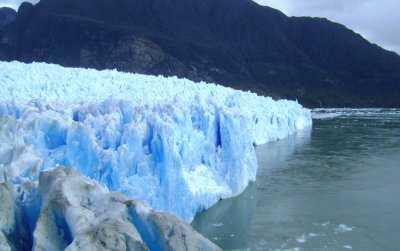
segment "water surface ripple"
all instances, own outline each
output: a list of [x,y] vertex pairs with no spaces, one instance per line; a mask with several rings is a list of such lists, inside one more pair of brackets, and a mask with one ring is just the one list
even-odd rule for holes
[[238,197],[222,201],[213,207],[196,217],[192,224],[195,228],[224,249],[267,250],[399,250],[400,224],[400,110],[392,109],[320,109],[313,112],[314,121],[313,128],[298,133],[286,139],[257,147],[259,167],[257,181]]

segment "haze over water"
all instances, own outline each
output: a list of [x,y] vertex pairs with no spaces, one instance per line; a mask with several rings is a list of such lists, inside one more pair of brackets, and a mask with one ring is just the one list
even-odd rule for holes
[[195,218],[192,224],[196,229],[224,249],[281,250],[398,250],[400,231],[400,110],[380,110],[376,109],[346,110],[333,109],[315,111],[313,128],[296,134],[286,139],[257,147],[259,169],[256,183],[251,185],[243,194],[235,198],[222,201]]

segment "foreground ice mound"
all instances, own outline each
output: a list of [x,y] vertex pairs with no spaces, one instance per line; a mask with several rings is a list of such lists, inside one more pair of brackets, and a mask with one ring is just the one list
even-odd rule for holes
[[29,181],[24,183],[19,189],[24,191],[23,199],[18,197],[14,203],[14,192],[13,184],[6,182],[0,184],[0,212],[0,250],[65,250],[69,251],[84,250],[184,250],[220,251],[217,246],[198,233],[184,221],[178,217],[165,212],[154,212],[145,202],[132,200],[119,193],[110,193],[98,183],[77,173],[73,168],[66,169],[59,167],[52,170],[41,172],[38,186]]
[[212,84],[199,83],[195,84],[189,80],[122,73],[115,71],[101,71],[69,68],[39,63],[29,64],[0,62],[0,182],[7,181],[17,184],[30,180],[37,181],[40,170],[52,169],[59,165],[76,167],[80,172],[104,185],[112,191],[119,191],[132,198],[147,200],[155,209],[169,211],[190,221],[196,213],[212,205],[221,198],[227,198],[239,194],[256,178],[257,162],[253,145],[285,137],[311,124],[311,113],[296,102],[283,100],[277,101],[248,92],[239,91]]

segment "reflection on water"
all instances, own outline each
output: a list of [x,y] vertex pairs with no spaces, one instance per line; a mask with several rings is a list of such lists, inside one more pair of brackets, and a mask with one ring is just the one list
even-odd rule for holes
[[196,229],[225,249],[280,250],[397,250],[397,242],[400,235],[400,202],[399,198],[400,186],[400,110],[326,110],[317,112],[314,117],[320,117],[314,121],[313,129],[300,132],[286,139],[260,146],[256,148],[259,165],[257,181],[253,184],[241,195],[232,199],[224,200],[195,218],[192,224]]
[[[248,246],[247,241],[247,237],[252,228],[253,222],[253,215],[255,211],[258,198],[257,193],[263,193],[265,189],[261,186],[255,183],[250,185],[241,195],[230,199],[222,200],[215,206],[209,209],[193,220],[192,225],[202,233],[206,233],[206,236],[225,249],[232,249],[245,248]],[[258,169],[258,177],[268,175],[269,172],[278,171],[285,171],[280,169],[278,163],[283,161],[294,152],[296,148],[309,144],[311,133],[311,127],[297,133],[289,138],[257,147],[255,152],[265,152],[265,154],[258,154],[258,162],[262,164],[267,160],[275,162],[270,169]]]
[[255,211],[257,200],[256,201],[257,193],[256,186],[253,184],[248,187],[242,195],[234,199],[228,199],[220,201],[217,207],[215,206],[209,209],[202,214],[202,217],[196,217],[192,224],[197,229],[201,229],[202,233],[207,233],[207,237],[214,242],[218,244],[224,242],[223,249],[234,249],[246,247],[247,243],[246,237],[250,230],[254,211]]

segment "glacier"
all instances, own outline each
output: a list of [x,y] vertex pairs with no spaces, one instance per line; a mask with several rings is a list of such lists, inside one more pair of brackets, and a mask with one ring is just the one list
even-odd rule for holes
[[[86,250],[140,250],[144,251],[155,250],[168,250],[221,251],[219,247],[194,230],[188,223],[179,217],[166,212],[154,211],[145,201],[133,200],[117,192],[110,192],[94,180],[82,175],[73,168],[58,167],[47,171],[42,171],[39,176],[38,185],[33,181],[24,182],[21,186],[8,182],[0,183],[0,247],[0,251],[23,250],[48,250],[52,251],[63,250],[69,251]],[[17,186],[24,191],[23,198],[15,199],[16,190]]]
[[150,76],[107,70],[99,71],[91,69],[69,68],[43,63],[0,62],[0,182],[10,182],[16,185],[26,182],[37,182],[40,172],[63,166],[73,167],[86,176],[98,182],[110,191],[120,192],[131,198],[145,200],[155,209],[172,213],[190,222],[197,213],[215,204],[218,200],[238,195],[256,178],[257,164],[254,146],[285,137],[312,124],[311,113],[295,101],[278,100],[213,84],[197,83],[174,77]]

